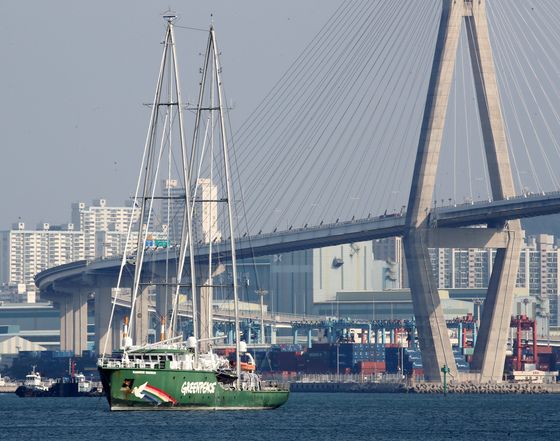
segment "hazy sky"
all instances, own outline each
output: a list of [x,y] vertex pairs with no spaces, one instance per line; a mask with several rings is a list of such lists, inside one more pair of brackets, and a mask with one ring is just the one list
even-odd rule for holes
[[[292,60],[338,6],[341,0],[291,0],[272,2],[258,0],[152,1],[100,1],[24,1],[0,1],[0,94],[2,101],[0,120],[2,171],[0,175],[1,198],[0,229],[4,229],[20,218],[31,226],[40,221],[55,223],[69,222],[70,203],[77,200],[88,202],[97,197],[107,197],[111,204],[118,205],[132,194],[149,116],[149,109],[141,104],[150,101],[155,84],[164,29],[161,14],[170,7],[181,16],[177,25],[208,28],[212,12],[222,52],[222,62],[227,81],[228,97],[235,102],[234,119],[241,121],[271,87]],[[203,51],[207,35],[201,32],[177,29],[177,38],[181,43],[179,56],[182,67],[184,96],[195,97],[200,59],[196,54]]]
[[[0,94],[0,128],[2,157],[0,230],[21,219],[32,227],[39,221],[54,223],[69,222],[71,202],[106,197],[111,205],[119,205],[133,194],[149,117],[149,108],[142,104],[151,101],[161,55],[164,26],[161,16],[169,7],[180,15],[178,26],[207,28],[213,13],[222,55],[223,76],[234,128],[239,127],[341,4],[348,7],[339,25],[332,25],[315,48],[285,76],[288,86],[270,105],[290,109],[283,117],[259,121],[240,144],[240,171],[255,231],[263,227],[300,225],[396,210],[406,203],[436,33],[441,1],[325,0],[291,0],[272,2],[259,0],[171,1],[5,1],[0,2]],[[512,157],[512,166],[517,188],[538,191],[560,188],[560,41],[558,0],[488,0],[491,35]],[[466,37],[463,32],[450,101],[435,197],[439,200],[487,199],[488,189]],[[184,97],[196,97],[206,32],[176,28]],[[314,66],[311,58],[322,60]]]

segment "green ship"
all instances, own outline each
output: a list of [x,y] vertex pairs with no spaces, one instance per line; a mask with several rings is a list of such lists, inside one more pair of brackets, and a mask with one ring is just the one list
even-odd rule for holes
[[[131,220],[117,285],[119,290],[124,269],[133,274],[130,315],[125,320],[120,352],[105,355],[105,346],[97,363],[104,391],[111,410],[221,410],[274,409],[285,403],[289,395],[287,388],[262,381],[256,371],[255,363],[244,342],[240,340],[237,269],[232,207],[233,200],[225,127],[221,71],[214,28],[210,29],[198,103],[192,152],[200,147],[200,154],[187,151],[183,127],[183,103],[180,92],[173,26],[176,15],[166,15],[167,26],[163,54],[141,172],[134,200],[132,217],[137,216],[137,238],[133,240]],[[158,286],[153,273],[148,275],[142,270],[145,254],[152,253],[147,226],[152,225],[155,185],[160,181],[159,170],[167,168],[171,172],[172,124],[175,120],[179,124],[180,172],[181,186],[187,190],[181,197],[183,216],[180,244],[173,254],[165,250],[168,257],[175,260],[165,271],[166,278],[160,283],[173,308],[163,308],[160,318],[161,324],[160,342],[148,343],[146,334],[134,327],[135,321],[146,318],[135,310],[139,292],[143,291],[146,284]],[[231,290],[234,307],[235,341],[228,336],[228,344],[235,347],[235,362],[231,364],[228,359],[213,352],[211,346],[225,335],[214,337],[212,323],[212,290],[215,286]],[[193,165],[187,158],[201,159],[197,170],[202,169],[204,154],[209,156],[209,178],[202,180],[213,189],[213,167],[223,166],[223,170],[215,174],[225,178],[225,188],[221,189],[223,196],[218,198],[218,190],[209,191],[206,196],[199,194],[200,175],[192,176]],[[209,250],[207,262],[195,264],[193,216],[208,213],[201,223]],[[224,223],[224,231],[228,231],[231,268],[226,284],[214,285],[213,278],[226,271],[220,261],[225,245],[220,249],[221,235],[217,219]],[[192,316],[191,336],[184,338],[186,332],[178,323],[178,307],[181,298],[190,297]],[[205,135],[201,137],[208,145],[197,146],[199,124],[207,123]],[[214,130],[220,130],[221,149],[214,151]],[[164,120],[161,143],[156,140],[157,124],[160,119]],[[210,103],[204,103],[205,85],[210,89]],[[218,112],[217,124],[212,114],[202,117],[203,111]],[[118,293],[114,300],[109,328],[114,318]],[[169,244],[168,237],[156,242],[165,246]],[[219,209],[217,202],[225,202],[228,209]],[[170,160],[167,167],[160,162],[167,156]],[[168,275],[168,268],[176,268],[174,276]],[[195,202],[205,204],[198,212]],[[169,202],[178,198],[167,193]],[[168,212],[167,227],[172,221]],[[163,154],[164,147],[169,149],[168,155]],[[211,267],[214,260],[218,263],[217,268]],[[221,159],[214,161],[216,155],[222,155]],[[163,80],[170,81],[164,87]]]
[[238,389],[235,372],[227,367],[228,360],[213,354],[205,354],[198,356],[201,370],[183,369],[183,367],[192,367],[194,360],[194,351],[187,349],[173,349],[168,345],[167,349],[163,347],[133,351],[120,358],[105,358],[98,366],[104,390],[111,410],[224,410],[269,409],[277,408],[287,401],[289,392],[277,386],[263,382],[255,373],[242,371]]

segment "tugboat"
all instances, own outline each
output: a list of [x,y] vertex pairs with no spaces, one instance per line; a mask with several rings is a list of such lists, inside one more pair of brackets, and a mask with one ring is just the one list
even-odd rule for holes
[[74,375],[73,370],[74,363],[72,363],[72,373],[70,379],[66,378],[60,378],[54,381],[43,382],[39,373],[36,372],[34,365],[31,373],[27,375],[23,385],[18,387],[14,392],[20,397],[91,397],[100,396],[101,394],[96,387],[94,388],[92,382],[86,380],[84,374],[78,374]]
[[[214,141],[213,129],[220,131],[221,149],[214,153],[213,146],[204,145],[198,153],[187,152],[184,141],[183,122],[183,104],[179,85],[173,22],[177,17],[168,14],[164,18],[167,23],[163,54],[148,133],[145,156],[147,162],[142,164],[143,190],[135,195],[133,208],[139,207],[139,217],[136,248],[133,252],[128,239],[120,269],[134,270],[130,318],[125,319],[122,352],[106,356],[104,348],[97,363],[104,390],[111,410],[183,410],[200,409],[213,410],[274,409],[287,402],[289,391],[278,386],[265,384],[255,372],[254,360],[247,353],[246,343],[240,340],[236,255],[232,208],[233,201],[225,126],[221,70],[214,26],[210,27],[194,128],[193,152],[198,137]],[[170,123],[176,120],[179,125],[179,142],[181,150],[181,178],[186,189],[181,199],[184,209],[183,226],[179,249],[169,257],[176,260],[169,268],[179,268],[172,283],[165,281],[165,288],[173,284],[173,308],[167,332],[162,332],[161,340],[151,344],[141,341],[134,345],[128,329],[134,330],[133,321],[142,316],[135,310],[136,300],[142,287],[142,265],[147,249],[148,227],[151,223],[152,203],[156,184],[160,179],[157,174],[163,154],[161,148],[169,143]],[[211,321],[211,306],[197,309],[197,286],[211,293],[214,286],[212,279],[218,270],[212,272],[212,258],[226,253],[230,256],[231,274],[226,278],[233,293],[236,354],[234,368],[227,359],[212,352],[211,342],[215,340],[208,329]],[[228,227],[230,239],[228,248],[211,234],[206,242],[209,246],[208,261],[202,277],[206,281],[201,285],[197,285],[193,235],[192,207],[195,202],[226,203],[228,208],[221,211],[220,218]],[[201,158],[205,151],[221,156],[216,160],[223,169],[216,173],[225,183],[222,198],[196,195],[197,179],[190,172],[201,168],[199,164],[188,163],[188,158]],[[184,297],[187,289],[190,293],[193,315],[193,335],[184,340],[183,331],[177,328],[177,310],[180,297]],[[160,119],[165,121],[161,143],[156,140],[157,124]],[[210,102],[203,103],[205,85],[210,89]],[[188,272],[189,284],[182,281],[184,272]],[[187,255],[190,263],[184,271]],[[212,112],[218,112],[217,123]],[[207,115],[202,116],[202,110],[211,112]],[[207,338],[197,339],[204,332]],[[164,79],[170,83],[162,87]],[[208,180],[212,184],[212,171]],[[166,324],[162,317],[162,330]],[[167,248],[166,255],[172,254]]]
[[24,381],[23,385],[18,387],[15,392],[19,397],[30,397],[45,396],[49,396],[49,385],[43,382],[41,377],[39,373],[35,371],[36,366],[33,366],[31,373],[27,374]]

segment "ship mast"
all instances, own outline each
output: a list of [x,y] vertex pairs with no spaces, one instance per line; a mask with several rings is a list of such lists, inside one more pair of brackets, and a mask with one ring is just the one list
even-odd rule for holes
[[[173,24],[176,16],[167,16],[169,31],[174,70],[175,82],[175,88],[177,103],[177,111],[180,134],[181,165],[185,189],[185,207],[183,219],[183,228],[181,239],[177,277],[177,284],[174,298],[172,316],[170,322],[170,337],[174,337],[179,296],[179,293],[188,245],[191,283],[192,303],[193,334],[196,340],[198,337],[198,330],[196,276],[195,269],[194,241],[192,217],[192,202],[190,192],[190,187],[191,177],[189,161],[187,157],[183,119],[182,100],[176,52]],[[195,347],[195,359],[197,356],[197,347]]]
[[221,136],[223,152],[225,179],[226,177],[226,193],[231,252],[233,284],[235,330],[236,344],[236,363],[237,385],[239,390],[240,382],[240,338],[239,315],[236,252],[235,239],[233,223],[232,191],[231,178],[229,167],[229,160],[225,125],[223,99],[223,94],[221,76],[221,69],[219,59],[219,54],[214,27],[211,24],[210,33],[213,43],[214,69],[218,95],[218,104],[220,120]]
[[[133,212],[136,208],[136,205],[140,205],[140,211],[135,263],[135,269],[132,290],[131,308],[129,319],[129,324],[131,332],[134,328],[135,310],[138,293],[140,286],[144,255],[144,247],[146,242],[152,205],[148,213],[148,221],[143,231],[143,224],[146,217],[146,204],[148,200],[147,196],[150,192],[150,173],[152,169],[154,159],[156,130],[162,90],[165,68],[168,56],[168,49],[171,37],[170,26],[168,25],[165,38],[165,42],[151,114],[147,137],[146,136],[145,151],[142,166],[144,172],[140,174],[139,180],[143,179],[141,201],[139,202],[136,194],[134,201]],[[127,238],[127,244],[130,237],[130,234]],[[123,263],[126,262],[123,255]],[[137,338],[136,334],[133,338]]]
[[[225,202],[227,206],[227,220],[229,232],[233,283],[234,316],[235,326],[237,383],[238,389],[240,384],[240,348],[239,303],[235,235],[233,219],[233,194],[229,160],[228,141],[226,133],[225,110],[218,47],[213,23],[209,31],[209,36],[202,74],[201,87],[198,102],[195,126],[193,136],[193,147],[191,159],[191,168],[195,162],[194,147],[198,142],[202,119],[201,115],[203,110],[210,110],[210,142],[213,147],[214,135],[214,121],[213,112],[218,110],[220,138],[222,146],[223,169],[225,180],[225,198],[215,202]],[[210,210],[209,219],[209,229],[210,233],[209,248],[209,287],[212,288],[212,244],[213,240],[212,215]],[[210,85],[210,103],[208,109],[203,106],[206,80],[208,77]],[[201,314],[211,314],[211,308],[201,307]],[[210,167],[212,180],[213,156],[211,151],[210,156]],[[213,103],[217,97],[217,106]],[[211,323],[208,316],[206,322]]]
[[[175,291],[173,302],[173,309],[169,326],[169,335],[172,339],[175,335],[176,319],[180,287],[181,287],[187,252],[189,256],[194,332],[195,339],[197,339],[197,299],[192,220],[192,201],[189,187],[190,179],[190,167],[185,140],[183,110],[183,104],[180,85],[173,24],[176,19],[176,15],[165,15],[164,19],[167,23],[163,53],[146,142],[147,150],[146,158],[142,165],[143,185],[140,206],[140,223],[137,244],[130,318],[130,326],[132,330],[135,317],[135,308],[140,289],[143,263],[147,236],[153,209],[153,204],[165,143],[169,143],[168,147],[171,152],[172,107],[177,107],[177,121],[179,129],[180,158],[183,182],[185,186],[183,222]],[[164,127],[158,149],[156,139],[158,132],[157,124],[160,113],[160,108],[168,108],[165,116]],[[166,69],[170,70],[168,76],[169,98],[167,102],[161,101]]]

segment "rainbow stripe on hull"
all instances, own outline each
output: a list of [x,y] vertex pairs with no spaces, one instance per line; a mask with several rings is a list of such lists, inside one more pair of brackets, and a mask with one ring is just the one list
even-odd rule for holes
[[152,402],[158,405],[162,403],[169,403],[173,405],[177,404],[177,400],[176,400],[170,395],[164,391],[156,387],[151,385],[147,381],[140,386],[133,388],[132,393],[138,398],[148,401]]

